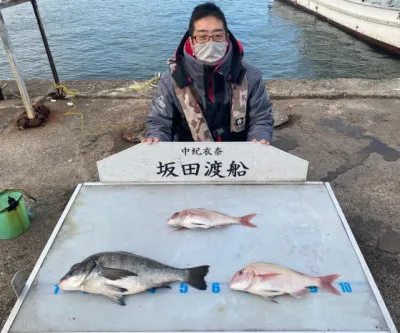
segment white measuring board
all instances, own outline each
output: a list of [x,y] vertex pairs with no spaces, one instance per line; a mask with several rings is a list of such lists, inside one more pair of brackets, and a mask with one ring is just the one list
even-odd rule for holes
[[[149,146],[142,144],[98,162],[98,170],[102,183],[86,183],[77,187],[3,328],[2,333],[51,332],[277,332],[397,332],[393,322],[329,184],[320,182],[306,182],[308,162],[272,147],[249,143],[160,143]],[[210,264],[210,271],[206,278],[208,290],[199,291],[183,283],[172,283],[172,290],[156,290],[126,297],[127,306],[122,307],[103,296],[61,291],[56,284],[72,265],[97,252],[122,250],[135,253],[175,267],[183,268]],[[278,298],[279,305],[257,296],[229,289],[228,283],[236,271],[257,260],[278,264],[312,276],[341,274],[334,286],[343,294],[338,296],[313,288],[302,300],[286,296]],[[239,216],[254,213],[258,215],[252,220],[259,228],[252,228],[236,225],[221,229],[172,231],[166,220],[178,210],[199,207]]]
[[100,182],[135,182],[139,181],[154,182],[219,182],[224,183],[253,181],[306,181],[308,162],[302,159],[271,146],[267,146],[260,143],[243,142],[235,143],[189,143],[184,142],[176,143],[166,143],[165,142],[150,145],[140,144],[97,162]]
[[[87,184],[78,187],[4,328],[4,332],[167,332],[195,331],[262,332],[285,331],[308,332],[312,331],[371,332],[396,332],[386,308],[329,186],[323,183],[251,185],[208,184],[187,185],[177,184],[117,185]],[[205,291],[198,291],[184,284],[174,283],[171,290],[158,290],[154,293],[146,292],[126,298],[125,308],[102,296],[85,294],[78,292],[63,292],[56,287],[58,280],[75,263],[94,253],[111,250],[124,250],[145,256],[176,267],[187,267],[208,264],[211,270],[206,278],[209,288]],[[253,261],[265,261],[287,266],[310,275],[342,274],[335,286],[343,294],[339,296],[316,290],[301,299],[284,296],[278,298],[278,305],[256,296],[229,289],[227,283],[236,271]],[[252,221],[259,226],[255,229],[236,225],[227,228],[202,231],[187,230],[173,233],[165,220],[175,212],[188,207],[205,207],[238,216],[250,213],[258,214]]]

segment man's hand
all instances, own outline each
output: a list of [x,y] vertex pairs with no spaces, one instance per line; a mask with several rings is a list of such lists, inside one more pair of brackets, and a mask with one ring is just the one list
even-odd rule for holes
[[155,138],[148,137],[150,138],[144,138],[140,141],[143,143],[148,144],[156,143],[160,142],[159,138],[155,137]]
[[265,145],[270,145],[270,142],[265,140],[266,139],[263,139],[259,141],[255,139],[253,139],[252,142],[259,142]]

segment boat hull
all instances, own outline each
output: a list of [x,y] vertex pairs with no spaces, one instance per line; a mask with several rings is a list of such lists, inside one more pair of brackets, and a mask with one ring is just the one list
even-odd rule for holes
[[400,55],[400,9],[386,8],[344,0],[281,0],[307,12],[311,13],[344,31],[355,36],[371,45],[379,48],[396,55]]

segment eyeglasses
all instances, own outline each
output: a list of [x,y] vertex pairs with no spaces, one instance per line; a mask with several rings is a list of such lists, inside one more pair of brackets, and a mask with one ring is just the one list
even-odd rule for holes
[[209,41],[211,37],[215,42],[222,42],[226,40],[226,34],[224,33],[217,33],[219,34],[209,35],[201,35],[193,36],[194,40],[198,43],[205,43]]

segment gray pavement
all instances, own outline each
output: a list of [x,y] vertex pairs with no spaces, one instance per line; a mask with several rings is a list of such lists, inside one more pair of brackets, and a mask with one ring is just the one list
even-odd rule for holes
[[[330,182],[347,218],[397,327],[400,327],[400,296],[398,284],[400,277],[400,134],[400,80],[329,80],[323,81],[285,80],[266,82],[274,102],[274,108],[288,116],[289,122],[275,129],[272,145],[310,161],[308,180],[322,180]],[[16,97],[17,91],[11,81],[5,93],[10,99],[0,102],[0,187],[15,187],[22,188],[38,199],[30,229],[16,240],[0,240],[0,322],[2,327],[16,299],[10,286],[10,280],[17,270],[26,269],[28,273],[34,265],[76,185],[81,182],[98,180],[96,161],[129,147],[133,144],[122,139],[121,130],[133,127],[139,138],[143,130],[143,121],[148,110],[153,87],[133,92],[132,86],[137,87],[139,83],[132,81],[75,81],[66,83],[68,87],[79,90],[81,95],[77,100],[77,107],[74,112],[62,101],[45,103],[51,110],[50,121],[43,127],[20,131],[15,126],[15,120],[23,110],[21,101]],[[50,86],[49,81],[30,81],[28,87],[32,97],[46,93]]]

